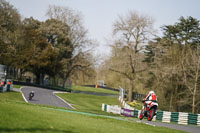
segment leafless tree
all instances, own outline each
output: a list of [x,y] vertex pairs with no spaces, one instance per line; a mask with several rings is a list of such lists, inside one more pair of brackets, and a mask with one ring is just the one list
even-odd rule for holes
[[56,19],[61,21],[67,24],[70,28],[70,35],[73,44],[76,49],[75,54],[79,52],[80,51],[88,49],[88,45],[91,49],[91,42],[88,38],[87,35],[88,31],[84,28],[83,24],[83,20],[80,12],[75,11],[68,7],[60,6],[50,5],[47,11],[46,15],[50,18]]
[[187,46],[185,51],[184,52],[185,56],[183,56],[183,59],[181,63],[183,74],[184,74],[183,79],[184,83],[186,86],[188,90],[186,93],[188,97],[186,97],[186,101],[185,102],[191,106],[192,106],[192,113],[195,113],[197,109],[197,106],[200,105],[199,97],[200,95],[200,87],[199,83],[200,75],[200,48],[198,45],[197,48],[193,49],[192,48]]
[[119,16],[117,20],[115,22],[113,26],[113,36],[117,38],[113,46],[113,52],[114,50],[113,57],[115,58],[112,66],[110,70],[121,74],[127,78],[128,78],[132,87],[129,88],[129,101],[132,101],[132,94],[134,86],[134,82],[136,82],[136,80],[140,80],[139,75],[139,73],[143,72],[145,69],[144,64],[142,64],[143,55],[142,52],[146,43],[148,42],[154,30],[153,29],[153,21],[150,17],[143,15],[138,14],[140,13],[134,12],[130,12],[125,16]]

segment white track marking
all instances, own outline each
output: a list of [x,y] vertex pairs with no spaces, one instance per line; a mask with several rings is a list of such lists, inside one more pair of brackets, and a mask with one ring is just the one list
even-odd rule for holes
[[66,92],[53,92],[53,94],[61,100],[68,105],[73,109],[75,109],[73,106],[60,97],[54,94],[57,93],[68,93]]
[[151,125],[151,126],[155,127],[156,125],[144,122],[145,121],[140,121],[136,120],[137,123],[143,123],[147,125]]
[[21,87],[20,89],[20,93],[21,93],[23,98],[26,103],[28,103],[28,102],[23,93],[21,89],[24,87]]

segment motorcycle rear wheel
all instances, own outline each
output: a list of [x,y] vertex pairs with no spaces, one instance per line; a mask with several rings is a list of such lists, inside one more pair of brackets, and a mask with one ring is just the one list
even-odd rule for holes
[[149,112],[150,114],[147,118],[148,121],[151,121],[153,118],[155,114],[155,108],[151,108]]

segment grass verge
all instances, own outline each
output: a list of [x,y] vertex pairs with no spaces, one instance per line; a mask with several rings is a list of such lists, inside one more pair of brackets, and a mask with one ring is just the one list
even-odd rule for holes
[[0,93],[0,102],[5,101],[9,101],[20,102],[24,102],[23,97],[22,99],[21,93],[17,92],[10,91],[8,92]]
[[13,88],[21,88],[23,86],[19,85],[15,85],[14,83]]
[[118,101],[117,97],[100,96],[90,95],[83,94],[71,93],[57,93],[59,94],[55,94],[57,95],[65,100],[71,104],[72,104],[72,106],[76,108],[76,109],[80,111],[94,113],[101,114],[105,114],[105,112],[102,112],[101,109],[102,103],[113,105],[119,105],[119,101]]
[[119,93],[120,92],[105,89],[101,88],[88,87],[82,86],[72,86],[72,90],[77,91],[86,91],[91,92],[104,93],[114,94],[118,95]]

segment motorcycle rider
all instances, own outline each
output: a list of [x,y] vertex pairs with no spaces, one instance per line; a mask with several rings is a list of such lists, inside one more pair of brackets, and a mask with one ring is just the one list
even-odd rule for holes
[[29,94],[29,100],[31,100],[34,96],[34,91],[31,91]]
[[[157,97],[154,91],[150,90],[152,91],[149,91],[148,95],[144,98],[142,102],[143,102],[143,108],[142,109],[146,108],[144,107],[148,107],[148,105],[152,102],[157,102]],[[145,115],[146,111],[146,109],[144,113]]]

